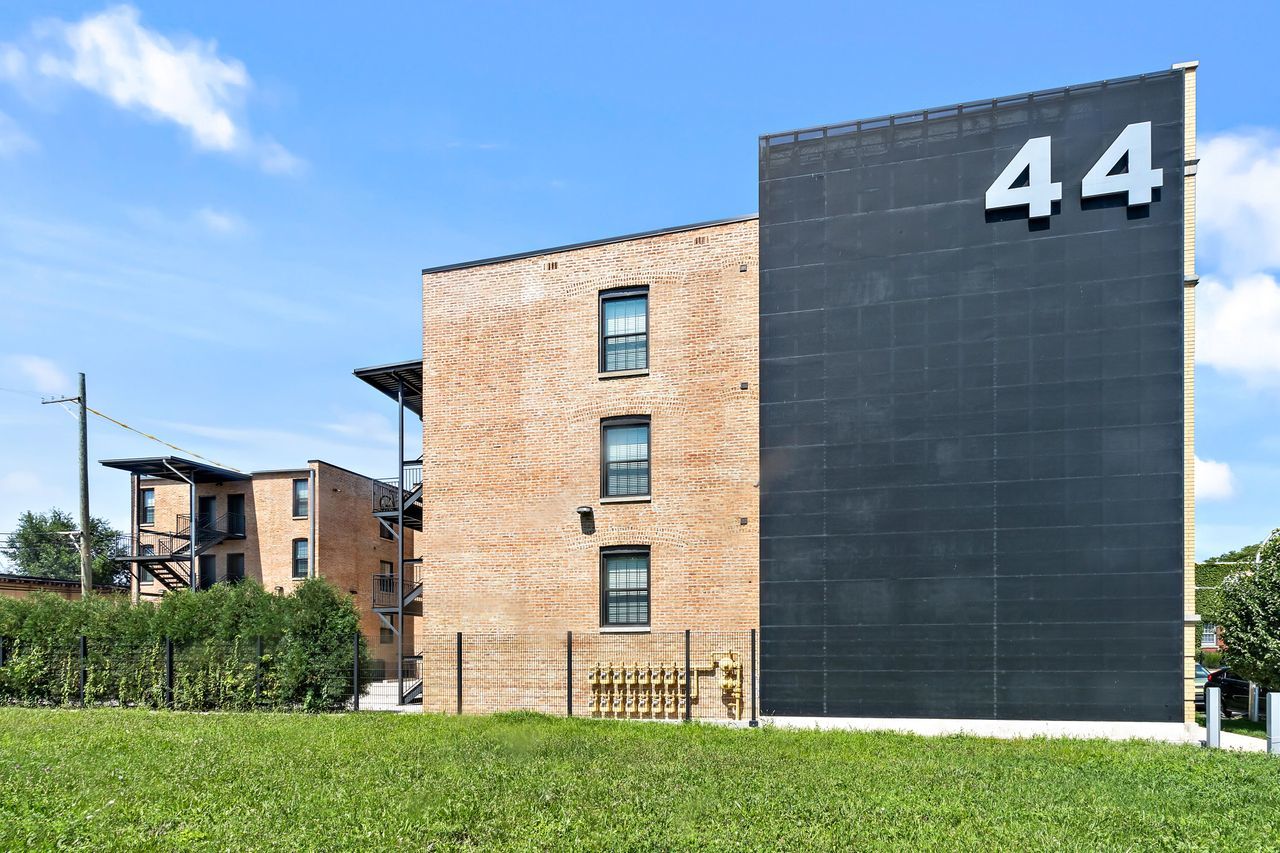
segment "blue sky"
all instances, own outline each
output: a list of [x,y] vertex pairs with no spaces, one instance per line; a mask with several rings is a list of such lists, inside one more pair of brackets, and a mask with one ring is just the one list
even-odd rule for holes
[[[371,8],[224,1],[216,4],[5,4],[0,7],[0,443],[0,533],[24,508],[75,507],[75,420],[57,407],[38,405],[40,393],[71,392],[76,370],[88,373],[91,406],[237,469],[288,467],[319,457],[379,476],[394,473],[393,406],[350,376],[353,367],[412,357],[420,348],[419,271],[424,266],[755,211],[756,137],[763,133],[1154,70],[1191,58],[1202,61],[1200,91],[1202,285],[1198,374],[1199,552],[1204,556],[1261,539],[1280,515],[1280,101],[1274,55],[1280,5],[1242,3],[1219,15],[1202,3],[922,4],[381,4]],[[157,454],[164,449],[97,419],[91,423],[91,457]],[[129,510],[126,475],[94,468],[93,510],[123,526]]]

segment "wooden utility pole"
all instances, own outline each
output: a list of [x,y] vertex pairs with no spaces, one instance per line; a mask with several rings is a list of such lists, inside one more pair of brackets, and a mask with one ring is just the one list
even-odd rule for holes
[[79,373],[79,396],[44,400],[44,404],[75,402],[80,406],[79,421],[79,474],[80,496],[80,528],[78,540],[80,554],[82,595],[87,598],[93,587],[91,545],[88,475],[87,408],[86,379],[84,373]]

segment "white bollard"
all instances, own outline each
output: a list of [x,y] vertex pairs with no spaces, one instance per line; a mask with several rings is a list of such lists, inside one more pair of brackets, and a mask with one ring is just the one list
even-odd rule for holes
[[1206,741],[1205,745],[1209,748],[1220,748],[1221,744],[1221,689],[1216,687],[1205,688]]
[[1268,754],[1280,755],[1280,693],[1274,692],[1269,692],[1266,697],[1266,725]]

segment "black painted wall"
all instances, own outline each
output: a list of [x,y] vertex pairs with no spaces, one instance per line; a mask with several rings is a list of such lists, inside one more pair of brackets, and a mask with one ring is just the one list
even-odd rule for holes
[[[1179,71],[917,117],[762,138],[760,163],[761,317],[761,683],[763,712],[776,715],[1168,721],[1182,720],[1183,350],[1183,80]],[[1153,122],[1153,165],[1164,168],[1163,185],[1149,206],[1128,208],[1124,196],[1081,203],[1081,178],[1127,124]],[[1063,184],[1063,200],[1048,219],[1029,220],[1026,208],[986,213],[983,193],[1028,138],[1052,136],[1052,179]]]

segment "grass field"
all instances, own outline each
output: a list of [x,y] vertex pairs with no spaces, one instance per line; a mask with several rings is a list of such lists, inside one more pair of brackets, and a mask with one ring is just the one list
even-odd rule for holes
[[303,850],[455,849],[459,848],[641,850],[1058,848],[1259,850],[1280,844],[1280,759],[1154,743],[1051,740],[1012,741],[871,734],[564,720],[528,715],[458,718],[411,714],[295,715],[0,709],[0,848]]
[[[1222,731],[1266,739],[1266,726],[1265,721],[1251,721],[1246,717],[1232,717],[1222,719],[1221,727]],[[1196,722],[1203,727],[1206,723],[1204,714],[1196,714]]]

